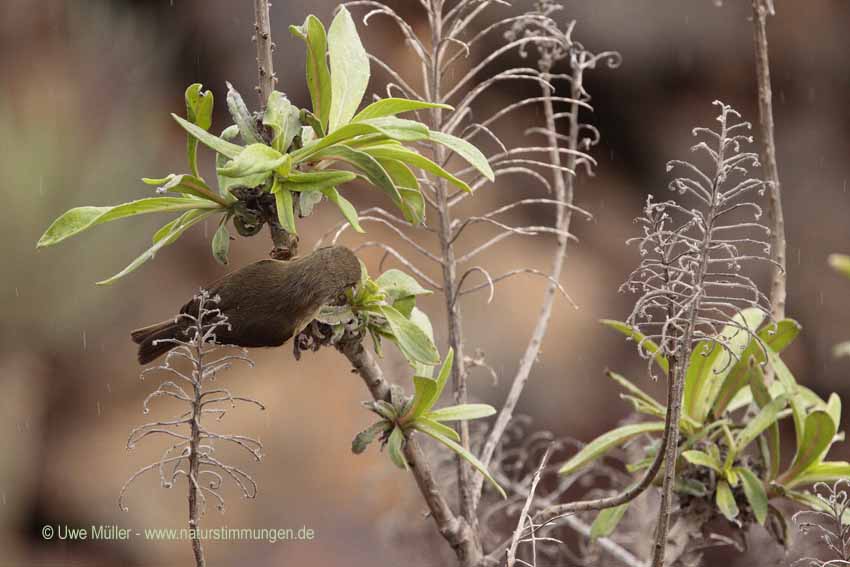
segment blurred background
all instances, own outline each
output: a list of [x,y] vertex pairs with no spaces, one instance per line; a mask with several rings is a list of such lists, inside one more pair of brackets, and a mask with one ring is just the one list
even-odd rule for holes
[[[46,524],[84,527],[109,523],[132,529],[185,526],[185,490],[160,488],[155,474],[143,479],[128,492],[126,513],[117,507],[118,492],[131,473],[160,456],[163,444],[152,440],[127,452],[127,433],[147,420],[140,404],[158,382],[141,381],[129,330],[169,317],[195,290],[226,272],[211,258],[208,241],[214,226],[198,227],[131,276],[108,288],[93,283],[118,271],[144,249],[163,218],[140,217],[97,228],[55,247],[35,252],[35,242],[53,219],[71,206],[116,204],[152,193],[139,179],[183,171],[185,138],[168,113],[184,113],[183,92],[188,83],[201,82],[217,96],[214,130],[225,125],[225,80],[232,82],[252,106],[256,102],[252,2],[219,0],[3,1],[0,5],[0,165],[3,210],[0,345],[0,565],[172,566],[192,564],[187,542],[44,542],[40,529]],[[597,323],[599,318],[625,318],[632,300],[616,291],[638,259],[625,245],[647,193],[666,193],[665,161],[687,156],[692,126],[713,124],[715,98],[731,104],[753,121],[756,115],[749,2],[650,0],[568,0],[558,18],[578,20],[574,37],[594,51],[617,50],[624,55],[620,69],[590,72],[586,83],[596,110],[590,120],[602,133],[596,176],[579,178],[576,202],[595,216],[572,224],[580,242],[570,248],[564,283],[580,310],[561,301],[518,411],[534,417],[533,427],[586,440],[626,418],[629,410],[602,372],[612,367],[656,391],[632,346]],[[260,497],[250,502],[227,490],[225,514],[211,509],[202,520],[205,527],[313,528],[315,541],[208,543],[206,549],[210,565],[339,564],[441,564],[433,550],[442,548],[413,483],[372,446],[364,456],[351,455],[350,439],[372,419],[358,404],[368,394],[334,349],[305,354],[298,364],[286,348],[252,352],[257,368],[233,370],[221,378],[231,389],[264,401],[267,411],[231,411],[219,428],[261,438],[267,455],[260,465],[232,454],[259,482]],[[850,165],[850,4],[833,0],[777,1],[778,14],[769,23],[780,174],[783,182],[789,253],[789,313],[805,330],[786,357],[800,380],[822,394],[850,395],[849,360],[832,358],[831,346],[850,337],[850,283],[833,273],[825,261],[831,252],[850,252]],[[501,379],[496,384],[484,370],[473,373],[474,397],[500,406],[535,318],[544,281],[516,279],[500,287],[491,306],[482,294],[464,299],[468,349],[481,349]],[[303,76],[304,45],[286,30],[312,13],[329,22],[335,1],[278,0],[271,9],[279,88],[302,107],[309,104]],[[546,267],[552,240],[517,238],[481,260],[496,274],[516,266]],[[377,18],[361,31],[368,49],[401,69],[416,69],[396,32]],[[542,191],[515,179],[482,189],[473,204],[482,208]],[[300,225],[305,251],[338,219],[336,211],[326,205]],[[230,257],[236,267],[267,256],[269,239],[234,240]],[[425,299],[442,351],[445,340],[442,296]],[[510,82],[486,101],[493,108],[507,106],[521,88]],[[346,194],[360,207],[383,203],[376,193],[356,186]],[[417,1],[388,2],[424,31]],[[758,547],[759,565],[785,565],[781,548]],[[404,363],[391,351],[384,362],[388,374],[407,382]],[[545,211],[528,211],[513,219],[534,225],[553,221]],[[752,555],[731,554],[727,565],[753,565]],[[515,114],[518,133],[540,116]],[[373,225],[367,238],[394,240],[395,236]],[[385,77],[375,71],[370,89],[381,93]],[[495,36],[472,55],[492,52],[500,37]],[[374,273],[378,255],[363,254]],[[838,447],[837,459],[850,457],[846,445]]]

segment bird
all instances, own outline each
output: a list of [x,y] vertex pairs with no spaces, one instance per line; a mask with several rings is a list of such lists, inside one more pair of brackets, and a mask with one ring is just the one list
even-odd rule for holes
[[[318,249],[306,256],[287,261],[268,259],[258,261],[225,275],[205,288],[211,297],[216,299],[215,306],[229,323],[216,330],[216,343],[243,347],[280,347],[313,320],[322,306],[335,301],[347,289],[354,287],[361,280],[361,265],[356,255],[345,246],[329,246]],[[138,346],[138,361],[142,366],[150,363],[177,346],[173,341],[189,339],[188,330],[193,323],[186,317],[177,317],[132,331],[131,338]],[[199,300],[196,296],[182,307],[179,313],[197,317]]]

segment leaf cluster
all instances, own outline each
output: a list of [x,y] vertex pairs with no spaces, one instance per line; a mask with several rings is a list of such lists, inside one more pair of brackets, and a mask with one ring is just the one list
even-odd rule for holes
[[340,306],[323,306],[316,318],[320,322],[331,326],[334,331],[330,343],[337,343],[347,332],[359,336],[370,335],[377,354],[382,355],[382,340],[387,339],[395,343],[403,355],[416,370],[417,374],[431,376],[433,372],[433,366],[440,362],[440,357],[433,340],[433,330],[428,316],[416,306],[416,298],[433,292],[422,287],[414,278],[397,269],[389,269],[374,280],[369,276],[366,266],[361,263],[361,280],[354,290],[347,291],[346,305]]
[[455,352],[450,349],[447,354],[436,379],[429,376],[414,376],[415,393],[411,399],[395,395],[392,401],[379,400],[368,404],[369,409],[382,418],[357,435],[352,442],[352,450],[356,455],[364,452],[370,443],[380,436],[383,446],[387,448],[390,459],[398,467],[407,470],[409,466],[403,452],[403,447],[411,431],[418,431],[432,438],[462,457],[481,473],[504,498],[506,493],[477,458],[460,444],[460,438],[456,430],[444,423],[487,417],[496,413],[495,407],[485,404],[463,404],[434,409],[434,406],[441,396],[450,375]]
[[[290,30],[307,45],[306,73],[313,109],[298,109],[282,92],[272,91],[262,113],[252,113],[236,90],[229,84],[226,101],[233,123],[217,135],[211,133],[214,94],[193,83],[185,92],[187,118],[171,115],[187,133],[187,160],[190,173],[143,180],[158,187],[157,193],[178,195],[150,197],[111,207],[77,207],[66,212],[50,225],[38,243],[38,247],[51,246],[97,225],[127,217],[156,212],[181,213],[155,233],[151,246],[122,271],[98,284],[110,284],[138,268],[196,224],[217,215],[220,223],[212,239],[212,253],[219,262],[227,264],[230,238],[227,226],[230,219],[241,236],[255,235],[266,222],[274,222],[291,235],[297,234],[296,219],[308,216],[324,198],[334,204],[354,230],[362,232],[356,208],[340,193],[339,187],[361,178],[387,195],[410,224],[421,224],[425,216],[425,203],[415,171],[421,170],[446,180],[463,191],[472,191],[469,185],[414,149],[413,143],[442,144],[469,162],[483,177],[493,180],[494,174],[484,155],[469,142],[448,134],[430,131],[422,122],[397,117],[403,113],[449,107],[445,105],[401,98],[379,99],[359,111],[370,77],[369,60],[349,12],[341,8],[327,31],[318,19],[310,15],[303,25]],[[216,153],[217,190],[211,188],[199,173],[197,152],[199,142]],[[243,190],[257,190],[274,204],[271,219],[239,197]]]
[[[828,482],[850,475],[850,462],[825,460],[831,446],[844,436],[838,432],[841,414],[841,399],[834,393],[826,401],[798,382],[778,355],[800,334],[800,324],[789,319],[769,324],[760,308],[752,308],[739,312],[723,332],[731,332],[743,325],[752,330],[752,334],[737,333],[737,355],[733,364],[716,355],[720,346],[705,339],[693,351],[685,378],[685,401],[679,427],[683,447],[679,462],[680,478],[676,490],[680,497],[701,498],[712,502],[718,512],[734,523],[751,516],[760,524],[786,525],[778,509],[769,502],[773,499],[786,498],[811,507],[819,507],[818,499],[802,488],[818,482]],[[561,474],[571,474],[605,455],[608,451],[642,435],[657,436],[664,428],[665,406],[620,374],[609,372],[608,376],[623,388],[622,398],[631,403],[635,411],[653,419],[616,428],[592,441],[562,466]],[[795,452],[789,463],[782,468],[780,420],[791,418],[794,424]],[[604,324],[643,344],[646,352],[657,353],[658,346],[623,322],[605,320]],[[600,513],[598,530],[603,536],[611,533],[628,505]],[[655,444],[649,444],[644,459],[627,467],[633,472],[648,466],[654,457]],[[670,361],[656,354],[653,362],[667,375]],[[770,367],[777,379],[768,385],[765,379],[765,367]]]

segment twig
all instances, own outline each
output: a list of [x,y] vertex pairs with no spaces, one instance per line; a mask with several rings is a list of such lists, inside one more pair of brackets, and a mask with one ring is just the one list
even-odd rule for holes
[[787,275],[786,242],[784,216],[776,152],[768,44],[767,39],[767,16],[774,14],[772,0],[752,0],[753,16],[753,31],[758,92],[760,138],[762,142],[760,152],[766,182],[769,186],[769,196],[768,217],[771,231],[770,235],[771,257],[775,264],[772,269],[770,292],[773,317],[777,322],[785,318],[787,290]]
[[260,109],[264,108],[269,96],[274,89],[277,79],[274,72],[272,54],[274,46],[271,35],[270,16],[269,12],[270,4],[269,0],[254,0],[255,28],[254,42],[256,41],[258,77],[258,85],[257,89],[260,101]]
[[[534,499],[537,487],[551,452],[551,447],[545,451],[540,463],[533,477],[525,503],[519,517],[516,528],[509,547],[506,553],[507,557],[506,564],[507,567],[514,567],[516,560],[516,553],[524,531],[526,522],[530,521],[529,512]],[[534,524],[531,522],[530,530],[532,539],[535,537],[534,530]]]
[[[436,181],[436,192],[439,222],[438,235],[441,249],[443,284],[449,331],[448,341],[455,354],[455,363],[452,369],[452,376],[455,404],[465,404],[468,398],[467,374],[465,368],[462,321],[460,307],[455,298],[459,292],[456,253],[452,242],[453,232],[448,188],[444,178]],[[424,81],[427,95],[432,102],[444,99],[441,68],[445,52],[443,48],[443,0],[431,1],[428,13],[431,35],[431,57],[423,64]],[[478,537],[477,519],[475,512],[472,471],[466,460],[458,456],[456,460],[458,473],[458,486],[460,501],[460,512],[475,534],[476,556],[469,558],[474,564],[482,554]],[[431,115],[431,128],[436,131],[443,130],[445,125],[442,109],[434,109]],[[460,421],[458,427],[462,446],[469,451],[469,429],[467,421]],[[438,163],[445,164],[448,156],[443,145],[434,145],[434,156]]]

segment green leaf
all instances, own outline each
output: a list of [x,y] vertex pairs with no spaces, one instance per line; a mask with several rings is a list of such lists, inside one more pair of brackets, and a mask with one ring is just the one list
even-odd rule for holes
[[[234,178],[222,176],[218,171],[219,168],[223,168],[229,162],[229,158],[223,154],[217,153],[215,161],[217,170],[216,174],[219,187],[219,193],[231,199],[230,190],[237,187],[241,187],[254,188],[263,184],[267,181],[269,176],[265,173],[239,178]],[[232,125],[222,131],[220,136],[223,140],[228,141],[235,139],[239,134],[237,125]],[[241,145],[239,147],[241,152]]]
[[735,439],[736,450],[740,452],[760,435],[767,428],[776,423],[779,413],[788,404],[788,399],[786,395],[781,395],[771,401],[761,409],[755,417],[749,420],[744,428],[737,435]]
[[252,114],[248,109],[240,94],[235,89],[230,82],[226,83],[228,90],[226,98],[227,106],[235,124],[237,125],[241,138],[246,145],[262,143],[262,139],[256,128],[255,120]]
[[453,348],[449,348],[448,352],[447,352],[437,378],[437,384],[436,399],[438,400],[442,394],[452,370],[454,356],[454,352]]
[[[209,130],[212,123],[213,99],[213,93],[209,91],[202,92],[202,85],[199,83],[194,83],[187,88],[184,96],[187,109],[187,117],[189,121],[204,130]],[[192,172],[195,177],[199,177],[197,162],[197,139],[191,136],[187,136],[187,161]]]
[[794,395],[798,389],[798,385],[793,375],[784,363],[778,353],[775,352],[769,349],[766,354],[767,354],[768,360],[775,373],[776,378],[784,387],[786,392],[790,395]]
[[755,516],[756,519],[760,525],[765,525],[768,511],[768,498],[763,484],[750,469],[742,467],[735,467],[734,471],[738,474],[742,482],[745,495]]
[[645,403],[651,408],[663,414],[666,411],[664,406],[620,374],[614,372],[609,370],[606,373],[609,377],[615,381],[624,389]]
[[[741,389],[745,387],[750,379],[750,358],[754,359],[757,364],[762,364],[765,360],[765,356],[761,346],[755,339],[751,339],[749,344],[724,381],[719,391],[712,411],[715,416],[720,416],[728,409],[729,405]],[[801,327],[795,320],[785,319],[777,323],[775,330],[772,324],[767,324],[758,332],[758,336],[766,347],[778,353],[783,351],[799,334]]]
[[709,411],[714,405],[724,381],[762,323],[766,315],[760,308],[749,308],[741,311],[732,318],[732,322],[724,327],[719,335],[729,347],[730,351],[719,343],[707,340],[701,341],[693,348],[685,378],[683,409],[685,413],[701,423],[705,421]]
[[630,501],[626,503],[612,508],[603,509],[599,512],[591,525],[590,538],[591,542],[595,542],[597,539],[607,537],[613,533],[630,505]]
[[230,237],[226,224],[227,219],[227,215],[225,215],[216,232],[214,235],[211,243],[213,256],[217,262],[225,266],[229,265],[229,259]]
[[[153,258],[159,250],[175,241],[190,227],[204,220],[217,211],[202,211],[198,210],[196,215],[184,215],[181,222],[173,224],[170,231],[155,243],[120,272],[108,279],[97,282],[97,285],[109,285],[123,277],[134,271],[144,263]],[[197,211],[190,211],[194,213]]]
[[807,491],[786,490],[783,495],[791,500],[815,510],[831,513],[831,509],[828,504],[812,493]]
[[400,98],[383,98],[372,103],[359,112],[350,122],[355,122],[390,116],[417,110],[438,108],[451,111],[454,108],[448,105]]
[[462,457],[481,473],[484,477],[499,493],[503,498],[507,498],[505,491],[493,478],[482,463],[471,453],[463,447],[444,435],[436,429],[431,428],[426,425],[425,427],[416,427],[421,431],[444,445]]
[[422,287],[416,279],[400,270],[396,269],[391,269],[386,271],[380,276],[375,281],[386,294],[390,303],[394,303],[397,299],[411,296],[428,295],[433,293],[432,291]]
[[225,164],[225,166],[217,169],[218,173],[226,177],[243,177],[264,174],[270,175],[273,171],[289,162],[291,159],[288,155],[282,154],[273,148],[264,144],[256,143],[245,147],[236,158]]
[[432,140],[446,147],[461,157],[473,166],[487,179],[492,182],[495,180],[495,175],[486,156],[476,147],[467,141],[449,134],[435,131],[431,131],[430,136]]
[[[313,132],[314,137],[321,138],[325,137],[326,133],[323,127],[321,120],[311,112],[305,109],[301,109],[299,120],[302,124],[306,124]],[[303,141],[309,142],[314,138],[308,138],[305,134],[309,134],[302,129],[302,135]]]
[[374,441],[377,436],[384,433],[394,426],[392,423],[386,420],[382,420],[373,424],[369,427],[356,435],[352,442],[352,452],[355,454],[360,454],[364,452],[370,443]]
[[437,400],[436,395],[437,385],[436,381],[432,378],[420,376],[414,376],[414,396],[410,411],[410,419],[416,419],[428,412]]
[[717,483],[716,494],[716,504],[723,515],[730,521],[734,521],[738,515],[739,511],[729,484],[725,480],[721,480]]
[[215,202],[223,206],[229,206],[234,199],[229,196],[223,197],[215,193],[201,178],[186,174],[169,174],[166,178],[156,179],[143,178],[142,181],[149,185],[159,185],[157,193],[177,193],[188,195]]
[[401,202],[399,206],[405,219],[415,225],[423,224],[425,217],[425,201],[421,194],[418,180],[408,166],[396,160],[377,160],[391,177],[397,190],[401,196]]
[[191,198],[175,197],[152,197],[138,200],[111,207],[99,207],[89,206],[73,208],[63,214],[52,223],[38,241],[37,247],[41,248],[54,245],[66,239],[92,227],[123,218],[150,213],[184,211],[194,209],[222,209],[221,205],[213,202]]
[[282,180],[282,186],[291,191],[299,192],[304,191],[319,191],[347,183],[357,178],[356,174],[348,171],[338,170],[325,170],[305,173],[295,172],[291,173],[286,179]]
[[370,76],[370,65],[368,56],[361,42],[351,15],[345,7],[341,7],[328,30],[328,48],[331,78],[331,102],[328,131],[332,132],[349,123],[359,107],[367,88]]
[[644,351],[654,356],[654,360],[658,366],[662,369],[665,374],[669,374],[669,362],[663,355],[659,353],[659,347],[652,340],[646,339],[645,335],[623,322],[606,319],[601,319],[601,323],[619,332],[628,337],[641,346]]
[[289,29],[291,33],[305,41],[307,49],[306,71],[307,81],[311,97],[313,114],[320,118],[324,131],[327,129],[330,114],[332,93],[331,88],[331,78],[326,59],[327,47],[327,40],[325,28],[319,19],[310,14],[301,28],[292,25]]
[[487,417],[496,414],[496,409],[487,404],[460,404],[446,407],[435,410],[427,414],[427,417],[435,421],[453,421],[477,419]]
[[203,143],[215,151],[232,159],[236,158],[243,149],[243,147],[229,142],[208,132],[178,116],[172,113],[172,116],[178,123],[182,127],[190,134]]
[[425,416],[422,416],[413,421],[411,426],[415,429],[427,434],[434,431],[456,442],[460,443],[460,435],[452,428],[429,418]]
[[[393,307],[410,320],[410,322],[419,327],[433,343],[434,339],[433,329],[429,317],[424,312],[415,306],[415,296],[411,296],[402,300],[397,300],[393,302]],[[433,376],[434,366],[416,362],[414,366],[415,375],[429,377]]]
[[[765,459],[768,463],[768,480],[773,480],[779,472],[781,449],[781,441],[778,420],[769,426],[766,436],[767,450],[769,454],[767,459]],[[764,408],[771,402],[772,397],[766,383],[766,380],[760,365],[754,365],[750,373],[750,388],[754,399],[759,408]]]
[[842,406],[840,397],[836,394],[832,393],[829,398],[826,406],[826,410],[835,424],[837,430],[840,426],[841,422],[841,406]]
[[423,170],[436,176],[445,179],[463,191],[470,192],[472,191],[468,184],[453,175],[432,161],[425,157],[410,149],[391,145],[384,145],[364,148],[365,152],[380,160],[396,160]]
[[565,475],[575,472],[590,463],[598,459],[611,449],[624,443],[633,438],[643,434],[664,431],[664,422],[647,422],[622,426],[612,430],[598,437],[584,447],[561,467],[559,473]]
[[778,482],[784,485],[791,484],[811,466],[816,464],[823,454],[830,446],[836,433],[836,426],[831,417],[826,411],[817,410],[812,412],[806,417],[802,442],[798,448],[790,467],[778,478]]
[[720,473],[723,467],[723,464],[713,456],[698,450],[689,450],[687,451],[683,451],[681,455],[685,460],[692,464],[708,468]]
[[300,149],[292,153],[294,162],[299,163],[312,158],[317,153],[336,144],[344,144],[352,146],[358,141],[358,137],[362,137],[375,135],[381,141],[390,141],[413,142],[428,139],[428,131],[426,127],[418,122],[393,118],[381,118],[346,125],[322,138],[309,142]]
[[291,234],[295,235],[297,232],[295,224],[294,203],[292,192],[287,188],[278,184],[276,180],[272,191],[275,197],[276,208],[279,222],[284,229]]
[[828,258],[828,262],[833,269],[847,277],[850,278],[850,256],[841,254],[831,254]]
[[185,222],[186,219],[196,215],[201,211],[194,209],[184,213],[158,229],[152,237],[152,244],[155,244],[170,233],[174,227]]
[[411,364],[418,362],[430,365],[438,364],[440,360],[438,352],[432,341],[421,328],[413,323],[391,306],[381,306],[380,311],[387,321],[392,331],[396,344]]
[[272,147],[283,154],[288,150],[294,138],[301,133],[300,110],[292,104],[284,94],[274,90],[269,96],[263,118],[263,125],[269,128],[272,133]]
[[341,144],[335,144],[313,155],[313,159],[337,159],[350,164],[362,172],[370,182],[388,195],[397,207],[402,208],[402,197],[392,178],[378,160],[366,153]]
[[676,478],[674,485],[674,492],[681,494],[685,494],[702,498],[708,494],[708,489],[703,483],[695,479],[689,478]]
[[322,193],[339,208],[344,217],[356,232],[362,233],[366,232],[360,227],[358,214],[355,208],[348,200],[341,196],[335,187],[329,187],[331,188],[322,189]]
[[400,427],[395,427],[389,437],[387,445],[390,458],[396,466],[405,470],[409,470],[409,466],[403,454],[403,445],[405,441],[404,433]]
[[819,482],[824,482],[831,483],[840,479],[845,479],[850,478],[850,464],[846,461],[824,461],[811,466],[795,479],[786,485],[787,488],[793,488],[802,485],[810,485]]

